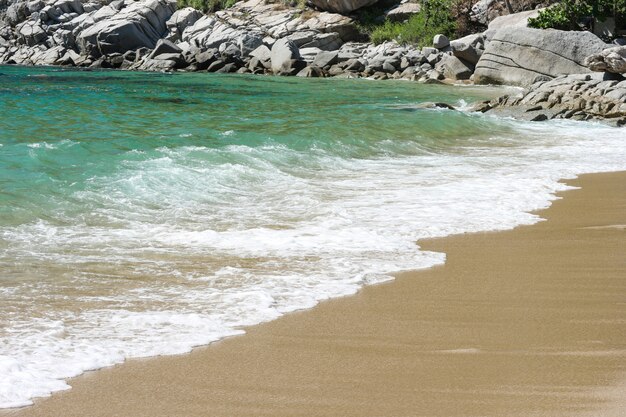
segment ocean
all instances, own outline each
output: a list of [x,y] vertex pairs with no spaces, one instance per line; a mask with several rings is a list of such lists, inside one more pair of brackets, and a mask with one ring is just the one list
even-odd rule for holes
[[394,272],[426,268],[445,262],[445,254],[421,251],[416,240],[470,232],[504,230],[541,221],[532,211],[548,207],[557,192],[568,188],[558,181],[581,173],[626,170],[626,135],[623,129],[573,121],[525,122],[453,110],[424,108],[420,103],[444,101],[462,110],[472,101],[492,98],[506,91],[502,88],[428,85],[398,81],[340,80],[206,74],[168,74],[11,67],[0,67],[0,408],[27,406],[33,398],[70,388],[64,379],[132,358],[182,353],[228,336],[244,334],[244,327],[271,320],[294,310],[310,308],[325,299],[353,294],[365,285],[388,281]]

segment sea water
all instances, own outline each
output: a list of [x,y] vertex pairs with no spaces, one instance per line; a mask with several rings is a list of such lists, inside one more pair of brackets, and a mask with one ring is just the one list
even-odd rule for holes
[[393,272],[429,267],[445,262],[445,254],[421,251],[416,240],[468,232],[502,230],[540,221],[531,211],[547,207],[564,185],[558,181],[582,173],[626,169],[626,135],[623,130],[588,123],[562,122],[530,123],[459,111],[421,108],[424,101],[444,101],[462,107],[470,101],[494,97],[503,91],[491,88],[437,86],[412,83],[217,75],[71,71],[55,69],[0,67],[0,408],[30,405],[33,398],[70,388],[64,379],[130,358],[182,353],[227,336],[242,334],[244,327],[271,320],[291,311],[311,307],[328,298],[352,294],[365,285],[388,280]]

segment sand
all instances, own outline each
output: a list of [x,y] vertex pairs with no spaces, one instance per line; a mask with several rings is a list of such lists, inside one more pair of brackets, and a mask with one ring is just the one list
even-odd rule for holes
[[419,243],[424,248],[448,253],[446,266],[403,274],[393,282],[365,288],[355,296],[328,301],[311,310],[294,313],[273,322],[249,328],[246,336],[230,338],[187,355],[130,361],[122,365],[86,374],[70,381],[73,389],[37,401],[35,406],[1,413],[2,417],[183,416],[579,416],[626,417],[626,173],[587,175],[569,183],[583,188],[567,192],[547,210],[539,213],[547,221],[505,232],[469,234]]

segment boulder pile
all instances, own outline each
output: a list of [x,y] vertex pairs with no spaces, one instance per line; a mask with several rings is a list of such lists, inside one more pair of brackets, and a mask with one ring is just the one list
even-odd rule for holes
[[[500,16],[488,15],[486,31],[454,40],[440,34],[433,37],[431,46],[420,48],[389,41],[379,45],[364,42],[355,20],[345,14],[368,4],[373,0],[313,0],[319,9],[303,9],[267,0],[242,0],[229,9],[206,15],[190,7],[177,9],[176,0],[0,0],[0,63],[28,65],[60,65],[154,71],[195,71],[284,75],[306,77],[365,77],[379,80],[403,79],[429,83],[452,82],[519,85],[528,88],[523,96],[502,98],[479,106],[481,111],[518,107],[523,110],[524,117],[585,119],[604,117],[622,123],[625,96],[622,74],[626,72],[626,47],[607,44],[591,33],[531,29],[526,27],[527,19],[537,14],[536,10]],[[386,11],[390,17],[392,11],[400,9],[398,20],[420,9],[415,3],[402,3]],[[493,11],[499,0],[480,0],[477,5]]]
[[539,81],[519,95],[515,96],[504,96],[494,100],[474,104],[472,111],[490,112],[522,119],[537,121],[552,119],[595,120],[603,120],[617,126],[626,126],[626,81],[623,77],[608,73],[593,73],[591,74],[577,74],[558,77],[549,81]]

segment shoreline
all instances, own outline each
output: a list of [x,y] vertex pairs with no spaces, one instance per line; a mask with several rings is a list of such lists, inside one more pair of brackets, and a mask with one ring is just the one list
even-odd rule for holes
[[626,399],[614,385],[626,386],[626,335],[623,317],[626,307],[619,295],[626,293],[626,283],[619,275],[623,269],[624,235],[626,196],[626,172],[585,175],[569,183],[583,188],[564,192],[547,210],[537,212],[547,221],[502,232],[475,233],[419,242],[422,249],[446,252],[448,258],[445,266],[400,274],[392,282],[363,288],[357,295],[322,302],[313,309],[288,314],[275,321],[247,328],[245,337],[228,338],[184,355],[131,360],[124,364],[87,373],[70,380],[73,389],[36,401],[34,406],[0,411],[0,416],[134,416],[212,415],[421,415],[428,416],[471,415],[586,415],[619,416]]

